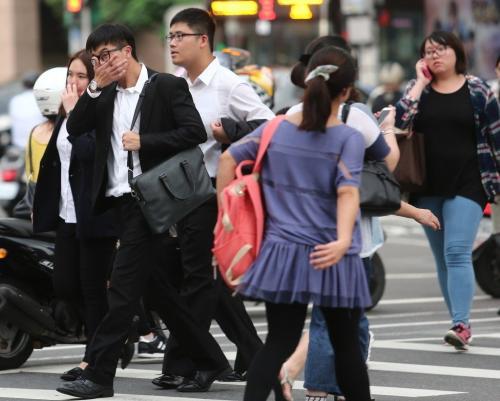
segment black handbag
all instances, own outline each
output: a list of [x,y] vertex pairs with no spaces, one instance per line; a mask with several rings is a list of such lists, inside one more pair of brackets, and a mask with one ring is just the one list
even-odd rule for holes
[[399,184],[393,175],[388,169],[384,161],[375,161],[365,160],[362,172],[360,190],[360,207],[363,214],[371,216],[382,216],[392,214],[401,208],[401,194]]
[[[365,160],[361,176],[360,191],[360,208],[362,213],[367,216],[382,216],[392,214],[401,208],[401,196],[400,185],[393,175],[388,169],[384,161]],[[342,110],[341,120],[346,123],[350,108],[350,103],[345,103]]]
[[21,219],[31,220],[36,184],[32,179],[34,173],[32,151],[32,136],[34,129],[34,127],[31,131],[29,136],[27,152],[28,152],[28,157],[30,164],[30,169],[28,179],[26,185],[26,191],[23,197],[14,207],[12,212],[12,216]]
[[[198,146],[180,152],[153,168],[133,178],[133,168],[132,151],[128,152],[127,164],[128,168],[128,179],[132,196],[136,199],[147,222],[153,233],[158,234],[167,232],[169,228],[215,195],[215,191],[205,166],[203,151]],[[134,126],[140,110],[146,87],[154,78],[158,74],[154,74],[146,82],[139,97],[132,121],[131,130]]]

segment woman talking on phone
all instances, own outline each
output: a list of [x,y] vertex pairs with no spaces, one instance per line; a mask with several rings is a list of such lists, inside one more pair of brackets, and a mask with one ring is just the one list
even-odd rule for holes
[[451,327],[445,335],[445,341],[459,350],[466,350],[471,338],[470,313],[475,287],[472,260],[472,247],[486,202],[493,200],[500,190],[500,177],[497,166],[500,161],[500,136],[499,107],[494,95],[485,82],[474,76],[466,74],[466,59],[463,45],[455,35],[449,32],[435,31],[423,40],[420,50],[420,59],[416,64],[416,78],[409,83],[402,98],[396,105],[396,126],[423,133],[425,144],[426,172],[426,190],[413,196],[418,207],[429,209],[440,219],[442,230],[436,232],[424,226],[436,263],[440,287],[452,320]]

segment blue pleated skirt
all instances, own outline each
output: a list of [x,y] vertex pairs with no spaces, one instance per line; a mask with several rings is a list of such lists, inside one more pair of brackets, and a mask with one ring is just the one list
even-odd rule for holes
[[281,241],[268,237],[263,243],[258,258],[246,273],[237,291],[246,297],[273,303],[299,303],[306,304],[311,303],[321,306],[339,308],[364,308],[372,305],[366,275],[361,258],[357,255],[345,255],[339,263],[323,270],[315,270],[309,261],[313,246]]

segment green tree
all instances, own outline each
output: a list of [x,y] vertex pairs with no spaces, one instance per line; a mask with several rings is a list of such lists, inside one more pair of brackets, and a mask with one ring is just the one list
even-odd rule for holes
[[[139,30],[143,28],[149,28],[160,27],[162,23],[165,11],[171,6],[177,4],[185,4],[192,3],[192,0],[93,0],[91,1],[94,24],[106,22],[119,22],[127,25],[134,30]],[[62,16],[64,9],[66,0],[42,0],[47,4],[53,8],[55,14]]]

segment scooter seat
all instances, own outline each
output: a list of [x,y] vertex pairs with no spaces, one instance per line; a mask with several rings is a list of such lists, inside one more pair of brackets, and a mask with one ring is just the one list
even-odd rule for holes
[[55,239],[55,232],[33,233],[32,223],[31,221],[17,218],[2,218],[0,221],[0,235],[6,235],[18,237],[23,238],[34,238],[46,240],[53,242]]

